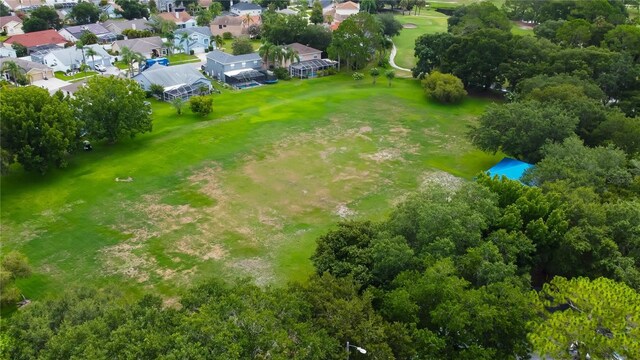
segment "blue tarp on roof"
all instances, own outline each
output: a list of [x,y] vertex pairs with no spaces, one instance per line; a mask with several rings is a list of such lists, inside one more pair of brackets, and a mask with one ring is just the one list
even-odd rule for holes
[[502,160],[487,171],[490,176],[504,176],[512,180],[519,180],[524,175],[525,171],[534,165],[527,163],[515,159],[509,158],[503,158]]

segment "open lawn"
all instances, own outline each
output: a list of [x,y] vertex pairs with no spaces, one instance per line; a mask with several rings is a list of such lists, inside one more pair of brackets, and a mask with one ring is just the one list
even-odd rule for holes
[[342,219],[380,219],[408,193],[432,182],[449,184],[458,180],[454,176],[469,179],[500,159],[472,148],[464,134],[490,101],[483,99],[468,99],[460,105],[446,106],[427,101],[417,81],[397,78],[389,88],[383,80],[373,87],[369,79],[356,83],[347,74],[311,80],[297,80],[241,91],[226,91],[214,97],[214,112],[204,119],[188,112],[179,117],[168,103],[153,102],[154,132],[112,145],[95,143],[93,152],[78,152],[66,169],[52,171],[46,175],[26,174],[19,169],[2,178],[1,189],[3,251],[20,250],[28,256],[36,274],[18,282],[25,294],[33,299],[77,284],[119,284],[129,296],[137,294],[140,289],[153,289],[170,301],[184,286],[207,277],[253,276],[259,284],[281,284],[287,281],[303,281],[313,271],[309,258],[315,248],[315,239]]
[[398,66],[410,69],[415,66],[416,60],[414,55],[415,41],[419,36],[428,33],[447,32],[447,16],[438,12],[430,10],[422,10],[420,15],[397,15],[396,18],[406,27],[401,30],[401,34],[393,38],[394,43],[397,48],[397,53],[395,58],[395,62]]
[[56,78],[67,81],[75,82],[85,78],[94,76],[98,74],[99,73],[95,71],[91,71],[79,72],[73,75],[69,76],[65,75],[65,73],[61,71],[59,71],[54,74]]
[[192,55],[181,53],[177,53],[179,54],[172,54],[167,56],[170,65],[175,65],[193,62],[199,62],[200,60],[196,55]]
[[[232,47],[233,39],[228,39],[230,40],[225,40],[225,42],[223,46],[220,50],[230,54],[234,53],[233,52]],[[261,41],[257,39],[254,39],[250,41],[255,52],[256,51],[260,48],[261,44]]]

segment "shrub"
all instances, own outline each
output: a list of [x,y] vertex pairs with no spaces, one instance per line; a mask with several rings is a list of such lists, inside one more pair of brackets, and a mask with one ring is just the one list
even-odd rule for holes
[[337,74],[337,69],[333,67],[332,67],[328,69],[327,68],[326,73],[328,75],[333,75]]
[[151,84],[149,90],[151,93],[151,94],[161,98],[164,92],[164,88],[162,85],[156,84]]
[[233,55],[236,55],[249,54],[253,52],[253,47],[248,37],[237,37],[232,43],[232,49]]
[[190,108],[192,112],[204,116],[208,115],[212,110],[212,98],[208,96],[192,96],[189,101]]
[[194,50],[190,50],[190,55],[194,55]]
[[273,70],[275,76],[280,80],[290,80],[290,74],[287,68],[280,67]]
[[458,102],[464,98],[467,94],[461,80],[452,74],[445,74],[435,71],[425,77],[425,78],[422,82],[426,95],[440,102],[447,103],[453,103]]
[[359,81],[364,79],[364,74],[358,72],[354,72],[352,76],[354,80]]
[[222,35],[223,39],[225,40],[229,40],[233,38],[233,35],[229,32],[224,32]]

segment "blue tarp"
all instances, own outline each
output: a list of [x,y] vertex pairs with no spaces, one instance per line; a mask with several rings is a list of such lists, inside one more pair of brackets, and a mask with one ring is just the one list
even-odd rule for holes
[[534,166],[534,165],[510,158],[503,158],[502,160],[487,171],[490,176],[504,176],[512,180],[519,180],[524,174],[526,170]]

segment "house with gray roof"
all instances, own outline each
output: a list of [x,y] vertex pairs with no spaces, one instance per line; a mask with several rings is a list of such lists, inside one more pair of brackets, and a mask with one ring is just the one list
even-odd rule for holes
[[230,12],[235,15],[240,16],[244,16],[248,14],[251,15],[261,15],[262,11],[262,7],[257,4],[245,2],[240,2],[235,4],[230,7]]
[[146,91],[150,91],[152,84],[160,85],[164,88],[163,97],[163,101],[170,101],[176,98],[187,99],[194,95],[210,94],[212,88],[211,81],[196,69],[193,64],[187,64],[172,66],[164,66],[156,64],[132,78]]
[[102,24],[106,29],[115,34],[118,35],[122,34],[123,31],[128,29],[137,30],[151,30],[147,20],[143,18],[144,19],[123,20],[125,21],[117,20],[108,20],[102,23]]
[[223,82],[232,84],[237,83],[241,83],[243,78],[249,82],[252,80],[250,75],[258,76],[257,72],[262,69],[262,58],[256,53],[240,55],[233,55],[217,50],[213,50],[207,54],[207,62],[205,68],[207,74]]
[[154,37],[121,40],[115,41],[112,45],[112,51],[120,54],[123,48],[128,48],[132,51],[142,54],[147,59],[164,56],[168,55],[168,50],[165,46],[163,40],[158,36],[152,36]]
[[90,24],[66,27],[58,31],[59,34],[68,41],[77,42],[82,36],[86,32],[92,33],[97,36],[100,42],[104,43],[107,42],[112,42],[116,40],[116,35],[102,25],[97,23],[93,24]]
[[[45,65],[31,61],[15,58],[0,58],[0,70],[6,62],[12,62],[16,64],[22,71],[30,83],[33,83],[34,81],[45,80],[54,77],[53,69]],[[7,78],[7,73],[1,75],[3,75]]]
[[[112,66],[112,57],[99,45],[95,44],[85,46],[82,50],[77,48],[74,46],[67,48],[56,50],[41,54],[32,54],[32,60],[46,65],[50,67],[55,71],[59,71],[66,72],[79,70],[83,62],[87,64],[92,70],[95,69],[95,65],[101,65],[105,67],[109,67]],[[93,56],[86,55],[87,49],[91,49],[98,54]]]
[[215,48],[215,43],[211,43],[211,31],[209,27],[198,27],[200,26],[182,29],[174,30],[174,47],[183,51],[188,54],[192,51],[196,54],[200,53],[204,53],[208,51],[209,46],[213,45]]

